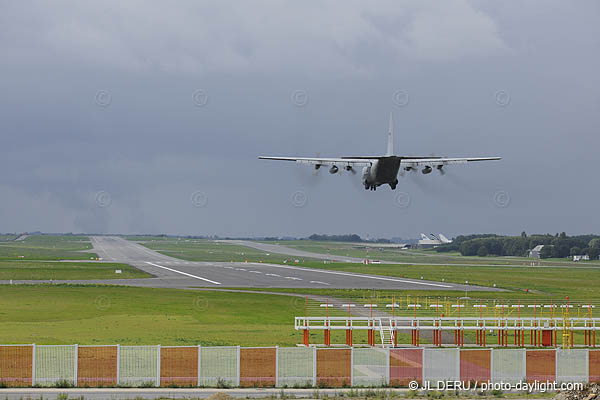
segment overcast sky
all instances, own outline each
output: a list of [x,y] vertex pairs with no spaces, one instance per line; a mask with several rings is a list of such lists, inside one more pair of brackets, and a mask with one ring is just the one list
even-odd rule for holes
[[[600,4],[596,1],[318,1],[218,1],[71,1],[0,1],[0,232],[32,231],[203,234],[246,236],[352,232],[371,237],[417,237],[420,232],[454,235],[465,233],[599,232],[600,88]],[[398,155],[503,156],[503,161],[449,167],[447,175],[406,174],[394,192],[387,185],[373,192],[362,189],[359,175],[330,175],[324,169],[314,178],[311,168],[277,161],[258,161],[257,155],[328,156],[385,154],[388,112],[393,111]]]

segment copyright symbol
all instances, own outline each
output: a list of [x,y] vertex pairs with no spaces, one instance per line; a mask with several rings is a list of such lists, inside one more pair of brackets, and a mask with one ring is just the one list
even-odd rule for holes
[[497,191],[494,195],[494,203],[497,207],[501,208],[505,208],[509,206],[511,200],[510,195],[508,192],[501,190],[502,191]]
[[495,100],[497,105],[501,107],[505,107],[509,105],[511,100],[510,95],[507,91],[503,90],[500,90],[495,93]]
[[112,99],[111,93],[105,90],[99,90],[98,92],[97,90],[95,97],[95,101],[98,106],[104,107],[108,107],[111,103]]
[[306,90],[297,90],[292,93],[291,100],[294,105],[298,107],[304,107],[308,102],[309,98],[308,94]]
[[100,191],[98,192],[97,192],[95,197],[95,201],[98,206],[102,208],[106,208],[110,206],[112,202],[112,199],[111,194],[105,191]]
[[194,299],[193,303],[195,308],[200,311],[206,311],[208,308],[208,300],[202,297],[198,297]]
[[305,206],[308,200],[308,198],[307,194],[303,191],[297,191],[293,193],[291,197],[291,201],[293,206],[298,208],[303,207]]
[[192,95],[194,104],[199,107],[203,107],[207,104],[209,99],[207,94],[203,90],[199,89],[195,91],[194,91]]
[[95,298],[94,302],[97,309],[102,311],[107,310],[111,307],[111,302],[110,298],[104,295],[100,295]]
[[396,205],[400,208],[407,208],[410,204],[411,199],[409,194],[405,192],[399,192],[396,196],[395,201]]
[[393,94],[393,101],[395,105],[399,107],[403,107],[408,105],[410,100],[408,92],[404,90],[396,90]]
[[194,192],[193,192],[190,198],[191,201],[194,206],[199,208],[204,207],[208,204],[208,199],[207,194],[201,191],[196,191]]
[[417,390],[419,385],[418,386],[418,382],[413,380],[414,381],[410,381],[408,386],[410,390]]

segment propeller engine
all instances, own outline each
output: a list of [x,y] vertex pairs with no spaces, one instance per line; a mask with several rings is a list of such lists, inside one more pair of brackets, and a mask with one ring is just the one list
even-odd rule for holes
[[356,174],[356,170],[351,166],[353,165],[347,165],[343,168],[347,171],[351,172],[352,174]]
[[339,170],[339,169],[336,165],[332,165],[329,170],[329,173],[332,174],[336,174]]
[[428,174],[432,172],[432,170],[431,166],[425,166],[422,170],[421,172],[424,174]]
[[436,167],[440,174],[443,175],[445,174],[445,170],[443,169],[443,165],[439,165]]

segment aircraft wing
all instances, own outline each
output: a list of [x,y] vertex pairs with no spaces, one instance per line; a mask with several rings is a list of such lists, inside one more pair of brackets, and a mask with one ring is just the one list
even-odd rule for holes
[[323,158],[317,157],[313,158],[281,157],[260,156],[259,159],[293,161],[297,163],[302,164],[316,165],[323,166],[321,165],[330,166],[335,165],[340,167],[349,166],[369,166],[373,164],[378,159],[377,157],[371,158]]
[[464,164],[470,162],[481,161],[485,161],[500,160],[502,157],[487,157],[465,158],[448,158],[440,157],[418,158],[402,158],[401,162],[401,166],[406,167],[416,167],[420,166],[439,167],[447,165],[458,164]]

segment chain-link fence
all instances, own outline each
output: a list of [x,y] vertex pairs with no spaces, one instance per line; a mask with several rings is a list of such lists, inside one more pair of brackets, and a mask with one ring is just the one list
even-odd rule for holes
[[387,386],[389,382],[388,372],[389,370],[389,355],[387,349],[367,348],[358,348],[353,350],[352,359],[352,386]]
[[559,382],[587,382],[589,373],[588,358],[588,352],[584,349],[558,349],[556,353],[556,380]]
[[226,387],[239,385],[239,365],[240,349],[237,347],[200,347],[200,372],[199,385],[210,387]]
[[459,360],[460,350],[456,348],[439,349],[425,348],[423,351],[423,380],[435,384],[439,381],[458,381],[460,378],[460,367]]
[[315,355],[316,351],[314,348],[300,347],[294,348],[278,348],[278,386],[283,387],[313,387],[316,383],[316,360]]
[[525,349],[494,349],[492,352],[492,359],[491,380],[495,382],[505,382],[513,385],[526,380],[526,372],[525,368],[526,358],[526,353]]
[[470,350],[460,349],[460,380],[463,382],[486,382],[491,380],[491,349],[478,349]]
[[556,350],[526,350],[526,378],[528,382],[535,382],[533,381],[544,382],[549,381],[551,382],[556,380]]
[[119,377],[118,381],[119,385],[128,386],[156,386],[160,384],[159,366],[160,358],[160,348],[157,346],[120,346],[119,353]]
[[377,348],[373,347],[331,348],[298,347],[292,348],[242,348],[238,347],[166,346],[0,345],[0,385],[6,387],[33,386],[57,386],[106,387],[118,385],[136,387],[164,386],[183,387],[344,387],[349,386],[362,387],[407,386],[411,381],[436,383],[440,381],[487,382],[517,383],[522,382],[600,382],[600,351],[591,349],[469,349],[447,348]]
[[35,379],[34,384],[40,386],[53,386],[60,385],[67,386],[74,385],[76,381],[77,365],[77,345],[37,345],[35,348]]

